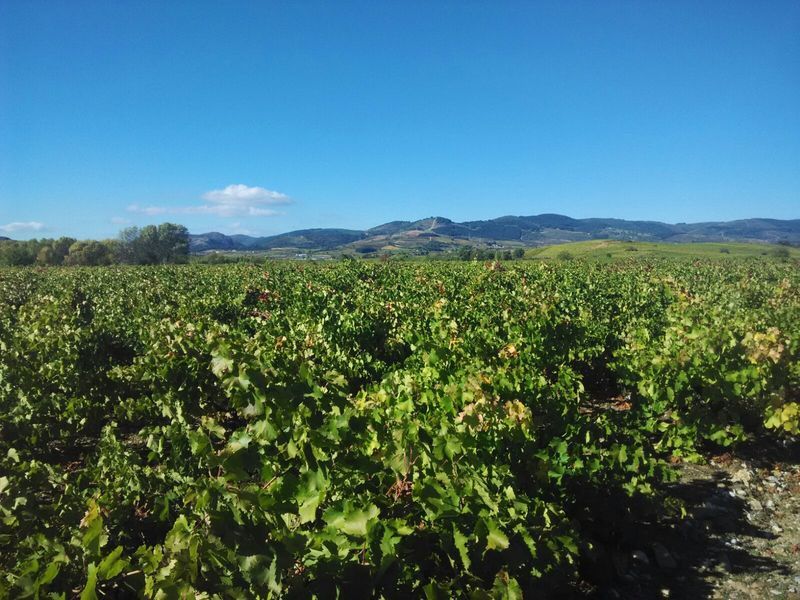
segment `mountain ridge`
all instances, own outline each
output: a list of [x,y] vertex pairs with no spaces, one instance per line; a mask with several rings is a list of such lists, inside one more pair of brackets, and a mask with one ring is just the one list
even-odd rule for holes
[[528,216],[505,215],[494,219],[457,222],[439,215],[413,221],[392,221],[364,230],[337,228],[317,228],[297,230],[270,236],[227,235],[217,232],[190,235],[191,252],[218,251],[247,251],[283,249],[332,251],[337,250],[419,249],[442,250],[467,244],[484,245],[540,246],[595,239],[608,239],[669,242],[776,242],[800,243],[800,219],[785,220],[760,218],[673,224],[656,221],[630,220],[611,218],[593,218],[577,219],[554,212]]

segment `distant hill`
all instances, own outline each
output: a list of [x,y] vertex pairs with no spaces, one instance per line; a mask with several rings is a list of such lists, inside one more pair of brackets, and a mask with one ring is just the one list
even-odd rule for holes
[[197,235],[190,235],[190,247],[192,252],[200,252],[210,250],[266,250],[280,248],[329,250],[338,248],[367,237],[367,232],[341,229],[308,229],[294,231],[273,236],[263,237],[254,237],[243,235],[237,235],[229,236],[216,232]]
[[505,216],[489,220],[470,221],[459,223],[443,217],[431,217],[416,221],[393,221],[363,231],[343,229],[310,229],[263,237],[236,235],[230,236],[216,232],[190,236],[192,252],[216,251],[294,250],[372,250],[423,249],[437,251],[466,244],[479,245],[507,245],[532,247],[587,240],[606,239],[664,242],[751,242],[774,243],[781,241],[800,243],[800,220],[751,219],[723,222],[669,224],[655,221],[632,221],[608,218],[575,219],[559,214],[542,214],[533,216]]

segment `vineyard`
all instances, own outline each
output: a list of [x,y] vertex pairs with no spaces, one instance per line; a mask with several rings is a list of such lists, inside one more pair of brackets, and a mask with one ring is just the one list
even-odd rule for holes
[[680,511],[661,486],[674,478],[674,463],[700,460],[704,449],[732,447],[755,434],[785,437],[800,434],[800,271],[794,263],[763,260],[675,262],[647,260],[603,265],[574,261],[556,265],[532,263],[280,263],[261,265],[0,269],[0,597],[293,598],[525,598],[578,590],[599,532],[612,527],[616,506],[659,495],[663,511]]

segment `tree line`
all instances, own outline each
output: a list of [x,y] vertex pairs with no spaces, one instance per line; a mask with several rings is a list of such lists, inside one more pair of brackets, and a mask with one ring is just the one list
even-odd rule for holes
[[23,241],[11,240],[0,240],[0,265],[11,266],[39,265],[44,266],[91,266],[117,264],[162,264],[187,262],[189,253],[189,236],[187,228],[182,225],[170,223],[141,227],[130,227],[122,230],[116,239],[99,240],[79,240],[69,237],[35,239]]
[[507,260],[520,259],[524,257],[524,249],[522,248],[500,250],[496,250],[489,248],[478,248],[470,246],[462,246],[455,252],[458,259],[467,261],[474,260]]

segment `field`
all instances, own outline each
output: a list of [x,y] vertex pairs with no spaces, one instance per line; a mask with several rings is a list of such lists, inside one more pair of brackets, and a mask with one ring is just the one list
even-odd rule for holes
[[775,257],[776,253],[784,255],[786,259],[800,259],[800,248],[767,244],[726,242],[676,243],[606,240],[593,240],[547,246],[526,250],[526,257],[546,260],[563,259],[568,254],[570,258],[582,258],[603,261],[616,261],[623,259],[659,258],[693,260],[697,259],[718,260],[737,258],[769,259]]
[[[794,261],[715,259],[672,261],[642,256],[649,245],[637,243],[639,260],[614,262],[566,260],[495,263],[272,263],[252,265],[6,269],[0,275],[0,597],[295,598],[530,598],[591,592],[612,548],[625,546],[615,534],[638,504],[655,501],[661,515],[681,519],[682,505],[664,484],[676,480],[676,467],[760,436],[792,441],[800,425],[800,271]],[[632,254],[622,242],[602,251]]]

